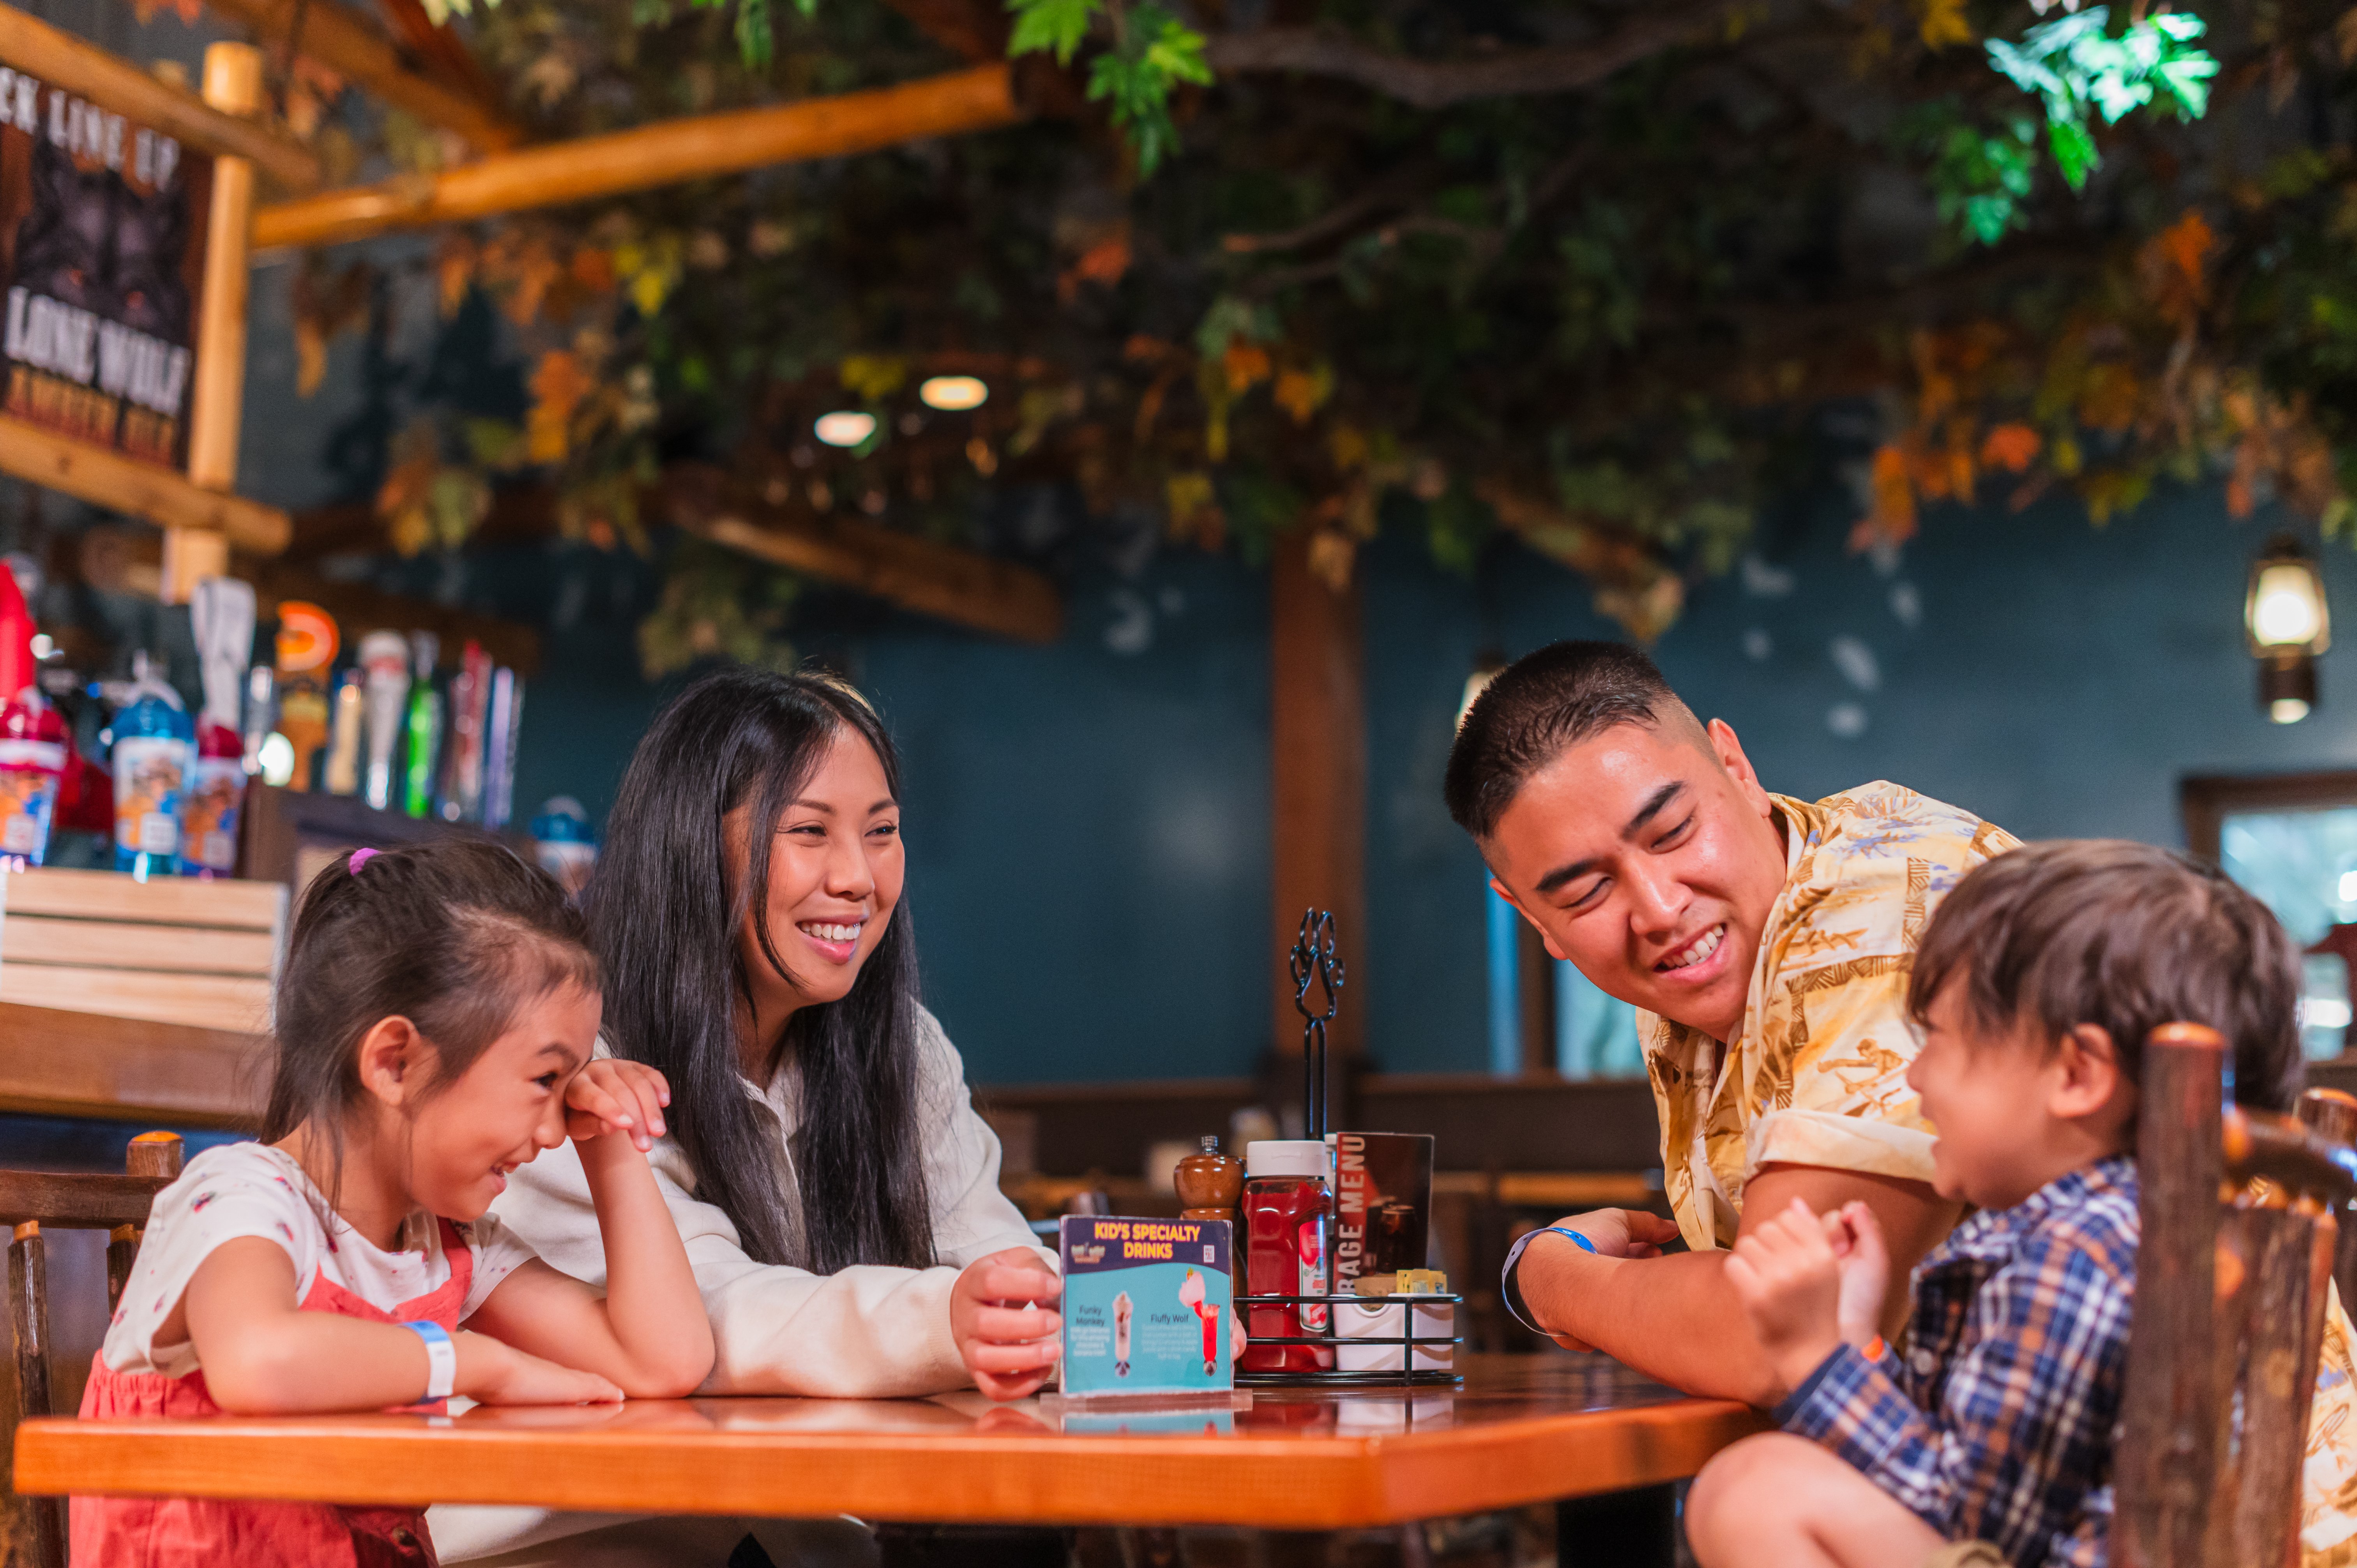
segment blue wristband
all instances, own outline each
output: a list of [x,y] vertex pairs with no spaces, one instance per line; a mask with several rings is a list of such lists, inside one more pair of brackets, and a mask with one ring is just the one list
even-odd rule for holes
[[1550,1226],[1542,1228],[1545,1231],[1566,1237],[1589,1253],[1600,1255],[1591,1241],[1583,1233],[1560,1226]]
[[428,1382],[421,1402],[430,1402],[447,1399],[452,1394],[456,1372],[455,1345],[448,1332],[440,1324],[420,1320],[402,1323],[396,1326],[415,1333],[425,1344],[429,1359]]

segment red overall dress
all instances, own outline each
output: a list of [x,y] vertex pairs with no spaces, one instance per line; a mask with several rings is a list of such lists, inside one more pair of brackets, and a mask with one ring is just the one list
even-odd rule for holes
[[[319,1503],[240,1501],[202,1498],[74,1496],[70,1503],[71,1568],[179,1568],[235,1564],[239,1568],[438,1568],[421,1509],[348,1507]],[[186,1418],[221,1414],[199,1369],[176,1379],[157,1373],[120,1373],[105,1367],[102,1351],[95,1360],[80,1411],[81,1418]],[[299,1308],[385,1323],[432,1321],[455,1333],[471,1278],[471,1252],[450,1222],[440,1219],[440,1233],[451,1275],[440,1288],[385,1312],[317,1274]],[[442,1414],[442,1402],[411,1407],[423,1413]]]

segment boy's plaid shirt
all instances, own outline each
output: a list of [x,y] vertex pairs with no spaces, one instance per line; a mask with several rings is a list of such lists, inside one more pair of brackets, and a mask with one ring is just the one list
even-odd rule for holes
[[2137,1178],[2133,1158],[2116,1155],[2056,1179],[2011,1209],[1970,1217],[1914,1271],[1915,1305],[1904,1355],[1887,1348],[1875,1359],[1844,1345],[1774,1412],[1783,1428],[1828,1446],[1950,1540],[1985,1540],[2020,1568],[2050,1563],[2098,1568],[2105,1563],[2112,1504],[2111,1455],[2125,1374],[2138,1235]]

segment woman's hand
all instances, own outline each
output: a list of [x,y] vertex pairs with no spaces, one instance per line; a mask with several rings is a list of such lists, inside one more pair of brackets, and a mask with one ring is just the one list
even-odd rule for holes
[[1060,1315],[1041,1305],[1060,1297],[1060,1279],[1029,1249],[1014,1248],[986,1256],[967,1266],[957,1279],[951,1299],[951,1327],[961,1359],[983,1393],[996,1402],[1025,1398],[1043,1384],[1057,1360]]
[[1798,1387],[1844,1340],[1838,1318],[1843,1273],[1824,1222],[1803,1199],[1796,1197],[1788,1209],[1738,1238],[1725,1267],[1727,1279],[1743,1306],[1770,1364],[1787,1390]]
[[619,1402],[626,1397],[619,1386],[597,1373],[573,1369],[533,1355],[483,1334],[462,1331],[453,1337],[458,1364],[453,1391],[485,1404],[524,1405],[559,1405]]
[[605,1058],[593,1059],[566,1084],[566,1133],[579,1143],[614,1133],[625,1133],[641,1153],[666,1132],[662,1108],[670,1103],[670,1090],[662,1073],[636,1061]]

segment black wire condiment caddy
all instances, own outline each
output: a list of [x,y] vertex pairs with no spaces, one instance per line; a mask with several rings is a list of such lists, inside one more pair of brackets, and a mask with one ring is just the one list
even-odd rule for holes
[[[1238,1294],[1232,1298],[1240,1321],[1247,1324],[1247,1347],[1267,1348],[1308,1348],[1330,1356],[1337,1365],[1298,1369],[1248,1369],[1238,1364],[1235,1383],[1258,1387],[1372,1388],[1455,1387],[1463,1377],[1451,1367],[1418,1367],[1415,1361],[1446,1352],[1453,1363],[1462,1336],[1422,1333],[1415,1325],[1420,1311],[1447,1307],[1452,1329],[1459,1318],[1463,1297],[1452,1292],[1416,1292],[1372,1296],[1329,1291],[1307,1294]],[[1328,1031],[1338,1011],[1346,972],[1336,952],[1335,921],[1330,910],[1306,909],[1288,959],[1297,1010],[1303,1018],[1304,1140],[1322,1141],[1328,1134]],[[1329,1331],[1323,1334],[1259,1335],[1249,1330],[1254,1307],[1283,1308],[1297,1325],[1306,1310],[1323,1309]],[[1343,1309],[1399,1308],[1399,1332],[1342,1335],[1334,1331]],[[1344,1348],[1380,1356],[1386,1350],[1397,1353],[1397,1368],[1344,1370],[1339,1364]],[[1310,1001],[1313,985],[1320,993],[1319,1003]]]

